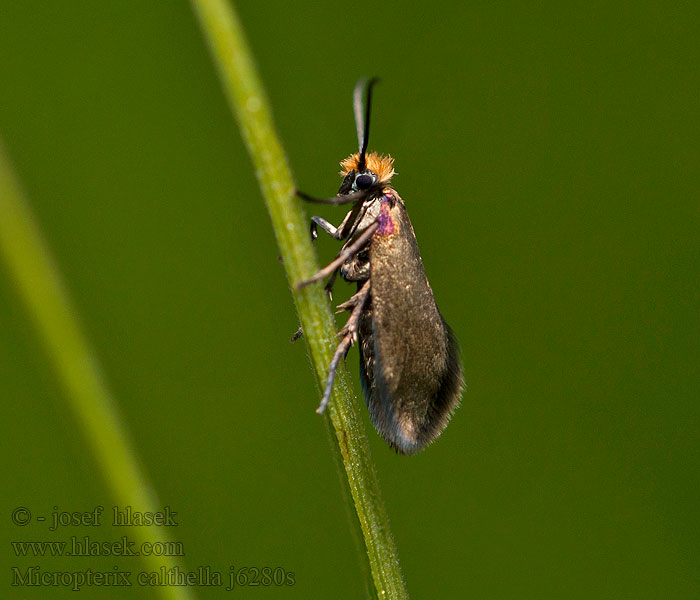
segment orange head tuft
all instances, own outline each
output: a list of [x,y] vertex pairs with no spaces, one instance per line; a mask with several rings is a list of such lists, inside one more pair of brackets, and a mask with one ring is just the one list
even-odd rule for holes
[[[380,155],[375,152],[371,152],[366,155],[366,168],[377,176],[379,183],[388,184],[395,173],[393,166],[395,160],[389,155]],[[351,155],[347,158],[340,162],[341,169],[340,176],[345,176],[357,168],[360,154],[356,153]]]

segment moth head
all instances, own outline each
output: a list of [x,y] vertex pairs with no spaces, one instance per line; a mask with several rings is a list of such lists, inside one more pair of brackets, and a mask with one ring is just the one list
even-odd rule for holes
[[373,152],[367,153],[371,108],[372,88],[378,82],[377,77],[369,80],[360,79],[356,85],[353,94],[353,107],[357,132],[358,144],[358,152],[348,157],[340,163],[342,169],[340,173],[344,178],[338,194],[348,194],[354,192],[366,192],[370,195],[373,190],[381,189],[384,185],[388,184],[395,173],[393,167],[393,158],[387,155],[383,156]]
[[344,178],[341,188],[345,194],[354,191],[368,191],[375,187],[380,188],[389,183],[395,174],[393,166],[394,161],[392,157],[388,155],[384,156],[371,151],[365,157],[365,164],[364,169],[361,169],[359,153],[356,153],[341,161],[341,169],[340,173]]

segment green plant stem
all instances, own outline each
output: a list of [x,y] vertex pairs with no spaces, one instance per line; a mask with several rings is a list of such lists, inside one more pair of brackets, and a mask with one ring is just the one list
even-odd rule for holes
[[[191,0],[217,67],[231,109],[238,122],[251,157],[270,216],[289,280],[292,285],[312,275],[318,268],[308,235],[308,228],[294,191],[292,176],[280,142],[274,129],[270,108],[237,15],[228,0]],[[375,470],[369,455],[368,443],[346,370],[342,366],[338,371],[328,411],[335,433],[353,501],[363,535],[373,581],[379,598],[406,598],[407,594],[399,568],[397,553],[381,498]],[[292,293],[320,389],[324,387],[327,371],[337,340],[330,307],[320,285],[313,285]]]
[[[0,254],[6,262],[9,272],[34,324],[64,391],[70,407],[75,415],[116,502],[121,506],[132,506],[133,510],[154,512],[160,510],[151,491],[152,487],[143,475],[112,397],[106,387],[96,359],[79,327],[75,313],[57,268],[36,224],[0,141]],[[169,542],[158,527],[135,527],[131,534],[137,542]],[[194,597],[185,586],[156,586],[159,595],[168,600],[186,600]],[[143,556],[144,563],[150,570],[157,571],[164,565],[168,570],[179,565],[169,557]],[[107,506],[102,519],[111,520],[111,509]]]

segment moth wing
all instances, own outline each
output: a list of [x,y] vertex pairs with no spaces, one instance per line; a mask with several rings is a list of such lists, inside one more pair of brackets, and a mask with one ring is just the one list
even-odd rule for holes
[[426,276],[413,229],[402,201],[398,199],[391,207],[383,207],[389,219],[388,226],[381,227],[373,237],[370,246],[371,309],[365,312],[360,327],[363,356],[361,363],[361,381],[372,419],[377,429],[388,443],[404,454],[412,454],[422,449],[437,438],[445,427],[458,404],[464,384],[458,344],[453,333],[440,314]]

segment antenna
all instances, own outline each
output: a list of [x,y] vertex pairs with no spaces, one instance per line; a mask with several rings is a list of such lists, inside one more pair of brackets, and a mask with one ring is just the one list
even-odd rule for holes
[[[357,132],[359,153],[359,159],[357,168],[359,172],[364,171],[366,164],[365,157],[368,144],[369,134],[370,117],[372,90],[374,84],[378,82],[380,78],[374,77],[368,80],[364,78],[360,79],[354,88],[353,97],[353,105]],[[364,92],[366,96],[364,116],[362,97]]]

